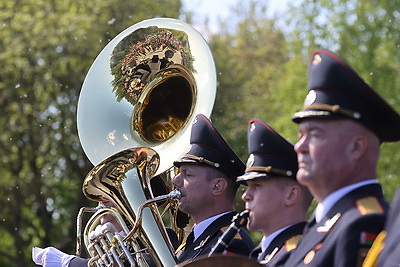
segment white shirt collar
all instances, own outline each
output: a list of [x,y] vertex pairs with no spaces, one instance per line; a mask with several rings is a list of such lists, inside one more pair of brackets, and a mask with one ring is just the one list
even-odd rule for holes
[[264,236],[261,241],[260,243],[261,245],[261,253],[258,255],[261,255],[269,246],[275,237],[277,236],[286,229],[292,225],[288,225],[288,226],[282,228],[274,232],[268,236]]
[[322,202],[317,205],[315,212],[315,217],[317,224],[323,218],[339,199],[341,199],[343,196],[357,188],[370,184],[374,184],[378,183],[376,179],[372,179],[368,180],[349,185],[338,190],[337,190],[326,197]]
[[194,235],[194,240],[196,240],[206,229],[211,223],[220,217],[226,214],[232,212],[230,211],[228,212],[222,213],[206,219],[197,224],[196,223],[193,227]]

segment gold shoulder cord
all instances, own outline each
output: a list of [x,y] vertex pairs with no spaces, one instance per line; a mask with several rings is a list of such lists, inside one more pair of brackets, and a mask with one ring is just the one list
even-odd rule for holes
[[386,236],[386,231],[381,231],[376,238],[368,252],[364,261],[363,262],[362,267],[373,267],[377,266],[378,258],[384,246],[384,240]]

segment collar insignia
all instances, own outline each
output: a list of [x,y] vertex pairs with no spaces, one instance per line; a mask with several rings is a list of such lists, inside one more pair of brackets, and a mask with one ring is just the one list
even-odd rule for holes
[[198,246],[194,248],[194,250],[198,250],[203,248],[203,247],[208,241],[211,236],[207,236],[207,238],[201,241],[199,245]]
[[330,230],[338,220],[342,214],[338,213],[330,219],[327,220],[323,226],[319,226],[317,229],[317,232],[320,233],[326,233],[330,231]]

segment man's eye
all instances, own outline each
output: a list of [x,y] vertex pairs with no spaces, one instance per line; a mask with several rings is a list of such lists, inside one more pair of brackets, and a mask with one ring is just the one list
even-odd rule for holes
[[321,136],[320,132],[318,132],[314,131],[316,132],[311,132],[310,135],[312,137],[320,137]]
[[253,183],[250,187],[254,189],[258,188],[260,185],[256,183]]

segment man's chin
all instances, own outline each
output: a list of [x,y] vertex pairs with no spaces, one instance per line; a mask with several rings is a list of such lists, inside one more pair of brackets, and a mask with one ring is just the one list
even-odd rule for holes
[[307,185],[309,183],[310,179],[310,173],[306,171],[302,170],[299,170],[297,174],[296,178],[299,183],[303,185]]
[[186,213],[187,213],[186,208],[185,210],[185,205],[184,204],[180,202],[178,206],[178,209],[183,212]]
[[255,228],[254,222],[253,222],[250,220],[249,220],[246,227],[247,227],[248,230],[254,232],[252,231],[257,231]]

